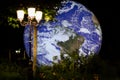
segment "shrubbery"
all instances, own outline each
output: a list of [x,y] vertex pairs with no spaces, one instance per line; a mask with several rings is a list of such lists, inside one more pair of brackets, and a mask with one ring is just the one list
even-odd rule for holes
[[[97,77],[99,78],[99,80],[119,80],[120,78],[118,74],[118,72],[115,66],[112,66],[104,60],[99,57],[99,55],[92,55],[92,54],[88,56],[82,56],[84,55],[79,56],[77,53],[77,51],[76,51],[71,54],[68,55],[70,56],[64,56],[62,53],[61,58],[62,60],[57,63],[53,63],[53,65],[52,66],[48,66],[42,65],[39,67],[37,67],[36,74],[35,78],[33,79],[32,72],[32,65],[31,68],[28,64],[28,66],[23,66],[23,65],[21,62],[22,65],[17,64],[17,62],[1,62],[0,65],[0,80],[97,80],[97,79],[94,78]],[[56,58],[58,57],[54,57],[54,60],[58,59]]]

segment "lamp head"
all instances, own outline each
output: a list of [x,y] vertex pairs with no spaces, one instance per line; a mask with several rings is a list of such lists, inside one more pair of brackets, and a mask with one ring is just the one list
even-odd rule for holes
[[22,21],[24,17],[24,11],[22,10],[17,10],[17,17],[20,22],[22,22]]
[[35,8],[31,7],[29,8],[28,9],[28,16],[31,20],[34,19],[35,15]]
[[37,20],[38,24],[39,22],[42,18],[42,11],[36,11],[35,15],[35,19]]

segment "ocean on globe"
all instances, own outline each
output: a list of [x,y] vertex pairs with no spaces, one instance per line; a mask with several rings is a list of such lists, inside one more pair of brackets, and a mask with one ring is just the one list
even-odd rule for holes
[[[88,56],[91,54],[98,54],[100,50],[101,46],[102,38],[102,34],[100,25],[97,19],[94,14],[83,5],[74,1],[65,1],[61,2],[61,5],[56,13],[55,20],[56,21],[52,21],[44,22],[38,25],[37,28],[37,64],[40,65],[52,65],[52,63],[53,61],[57,63],[57,62],[61,60],[60,54],[66,54],[63,56],[68,56],[67,53],[71,53],[75,51],[75,50],[79,50],[78,51],[79,56],[84,55],[84,56]],[[33,29],[31,29],[29,25],[27,25],[24,30],[24,42],[26,51],[29,57],[30,57],[31,54],[31,60],[33,56],[32,54],[34,53],[31,51],[30,51],[33,46]],[[57,60],[52,60],[54,59],[52,58],[56,56],[57,58]],[[30,45],[29,41],[31,37],[32,42]]]

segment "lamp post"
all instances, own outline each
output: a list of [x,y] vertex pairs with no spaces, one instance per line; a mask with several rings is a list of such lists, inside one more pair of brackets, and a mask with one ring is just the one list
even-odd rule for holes
[[[33,55],[33,65],[32,63],[33,76],[35,76],[36,70],[36,66],[37,52],[37,29],[36,28],[42,18],[42,12],[40,11],[35,11],[35,8],[31,7],[29,8],[28,9],[28,21],[23,21],[24,17],[24,11],[22,10],[17,10],[17,17],[20,22],[21,25],[24,26],[30,25],[30,30],[32,26],[33,28],[33,49],[32,47]],[[30,48],[30,56],[31,54],[31,46]],[[30,38],[31,36],[31,31],[30,33]]]

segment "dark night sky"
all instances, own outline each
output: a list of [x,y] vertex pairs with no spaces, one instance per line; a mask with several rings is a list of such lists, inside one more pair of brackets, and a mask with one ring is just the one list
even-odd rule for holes
[[[117,12],[118,7],[117,2],[110,1],[108,2],[109,1],[103,2],[106,0],[74,0],[79,2],[81,3],[85,6],[87,7],[95,14],[98,19],[98,20],[100,23],[103,35],[103,40],[101,49],[100,54],[103,58],[111,60],[114,59],[119,59],[120,61],[118,54],[119,56],[119,50],[118,52],[119,45],[118,40],[119,42],[118,36],[119,38],[118,34],[119,26],[118,24],[120,23],[117,18],[120,17],[118,10]],[[21,41],[22,39],[22,33],[23,29],[21,27],[21,30],[9,28],[1,26],[0,27],[3,27],[0,30],[1,41],[0,44],[1,44],[0,48],[4,50],[7,47],[11,47],[9,46],[16,47],[23,46],[23,42]],[[18,3],[17,0],[8,0],[4,0],[7,2],[0,3],[1,7],[1,11],[4,10],[5,7],[8,7],[19,3],[21,1],[22,3],[22,0],[18,0],[19,1]],[[57,0],[53,1],[55,0],[37,0],[35,1],[40,1],[47,2],[44,4],[51,4],[49,3],[55,4],[53,3],[58,1]],[[30,1],[34,1],[36,0],[32,0]],[[12,1],[16,1],[16,2],[12,2]],[[3,5],[3,6],[1,5],[2,3]],[[27,0],[29,1],[31,0]]]

